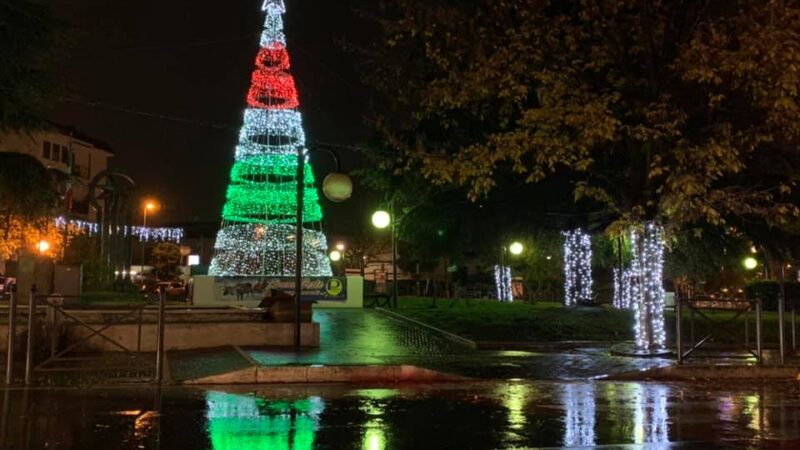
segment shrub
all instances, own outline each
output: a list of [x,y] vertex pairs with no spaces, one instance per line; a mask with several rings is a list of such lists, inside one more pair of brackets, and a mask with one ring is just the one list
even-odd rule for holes
[[[748,298],[762,298],[763,311],[778,311],[778,296],[780,292],[780,283],[776,281],[760,281],[749,284],[746,288],[746,293]],[[785,288],[787,302],[800,300],[800,283],[793,281],[786,281]]]

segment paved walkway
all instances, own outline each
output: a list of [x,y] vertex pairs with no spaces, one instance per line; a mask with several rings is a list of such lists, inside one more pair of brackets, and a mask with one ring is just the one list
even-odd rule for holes
[[524,351],[493,351],[473,349],[421,327],[398,320],[374,310],[316,310],[313,318],[320,323],[321,347],[296,352],[292,349],[233,348],[193,352],[170,352],[170,366],[173,379],[180,380],[202,377],[239,369],[253,363],[264,366],[309,365],[412,365],[476,378],[529,379],[591,379],[619,373],[669,365],[671,361],[664,359],[642,359],[610,356],[606,348],[583,348],[563,353],[540,353]]

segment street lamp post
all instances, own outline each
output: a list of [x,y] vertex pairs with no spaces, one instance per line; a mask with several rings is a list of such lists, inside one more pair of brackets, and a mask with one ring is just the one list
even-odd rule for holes
[[396,223],[394,211],[394,207],[392,206],[389,212],[381,210],[375,212],[372,216],[372,223],[376,228],[381,229],[390,228],[391,240],[392,268],[392,282],[391,305],[396,308],[398,300],[398,294],[397,279],[398,275],[397,270],[397,250],[396,227]]
[[[517,241],[515,241],[508,245],[503,244],[501,255],[500,275],[499,280],[503,285],[502,289],[498,289],[498,292],[505,292],[507,286],[509,287],[508,294],[508,301],[513,301],[512,275],[511,273],[510,266],[507,274],[505,268],[507,254],[509,253],[513,256],[520,256],[524,251],[524,245]],[[499,301],[503,302],[506,299],[500,298]]]
[[148,211],[152,211],[157,207],[154,201],[149,200],[144,203],[143,208],[143,228],[142,232],[139,237],[140,238],[141,256],[141,262],[140,273],[139,273],[141,284],[144,284],[144,278],[145,244],[144,233],[147,227],[147,219]]
[[341,173],[340,160],[337,153],[331,148],[326,146],[321,146],[305,148],[299,145],[296,150],[297,162],[296,199],[297,198],[295,239],[296,243],[295,266],[294,331],[294,347],[298,350],[301,346],[301,320],[300,316],[302,295],[302,271],[303,249],[303,219],[304,197],[305,171],[306,154],[315,151],[325,151],[333,158],[335,165],[335,172],[327,176],[323,182],[323,194],[330,200],[337,203],[347,200],[352,192],[352,183],[346,174]]

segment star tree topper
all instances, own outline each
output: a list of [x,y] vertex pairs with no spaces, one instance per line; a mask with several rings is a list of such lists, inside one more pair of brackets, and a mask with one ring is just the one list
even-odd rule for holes
[[263,7],[262,5],[262,10],[266,11],[270,10],[275,11],[282,13],[286,13],[285,5],[283,0],[264,0]]

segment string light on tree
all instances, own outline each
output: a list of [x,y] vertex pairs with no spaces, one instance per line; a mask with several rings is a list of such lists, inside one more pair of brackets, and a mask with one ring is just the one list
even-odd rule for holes
[[508,266],[494,265],[494,276],[496,288],[496,299],[502,302],[511,302],[513,299],[511,272],[511,268]]
[[613,306],[618,309],[630,309],[632,301],[631,299],[632,277],[630,269],[625,269],[613,268],[613,287],[614,289]]
[[[296,250],[297,176],[297,151],[306,145],[302,116],[298,110],[299,100],[294,78],[290,72],[291,66],[283,26],[284,2],[280,0],[266,0],[262,7],[266,17],[249,89],[233,166],[222,214],[223,224],[215,244],[215,255],[209,268],[209,274],[221,276],[244,275],[292,275],[295,271]],[[323,276],[332,274],[325,235],[319,230],[322,213],[313,173],[305,157],[303,187],[303,273],[312,276]]]
[[633,259],[631,265],[630,290],[635,319],[634,326],[637,351],[654,351],[663,350],[666,342],[666,336],[664,324],[664,306],[665,292],[663,288],[663,260],[664,250],[663,231],[660,226],[652,222],[648,222],[641,228],[633,229],[630,234],[630,240],[633,251]]
[[591,267],[592,255],[590,235],[579,229],[563,232],[565,239],[563,251],[564,255],[564,271],[565,281],[564,292],[565,296],[564,300],[565,306],[573,306],[582,303],[592,303],[592,278]]

